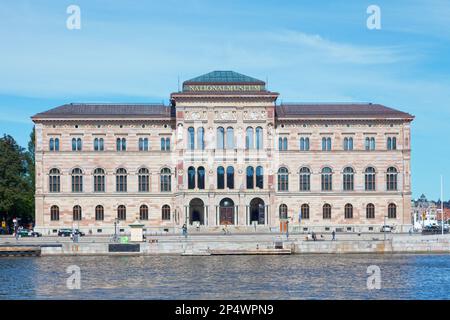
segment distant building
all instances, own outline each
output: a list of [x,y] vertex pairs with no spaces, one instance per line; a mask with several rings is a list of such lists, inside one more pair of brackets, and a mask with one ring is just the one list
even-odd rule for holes
[[413,115],[377,104],[299,104],[277,104],[278,93],[267,90],[265,82],[231,71],[216,71],[184,82],[182,91],[171,94],[171,105],[129,104],[67,104],[36,115],[32,118],[36,125],[36,229],[48,234],[64,227],[75,227],[92,234],[113,233],[115,222],[124,232],[136,218],[145,224],[147,231],[180,231],[181,225],[198,226],[204,230],[220,230],[225,224],[236,231],[281,230],[288,219],[292,228],[303,231],[378,231],[384,223],[397,226],[399,232],[411,229],[411,199],[410,158],[411,150],[410,125]]

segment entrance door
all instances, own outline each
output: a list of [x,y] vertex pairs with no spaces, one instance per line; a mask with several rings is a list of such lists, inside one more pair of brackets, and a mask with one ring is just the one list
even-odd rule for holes
[[264,225],[265,223],[265,205],[263,200],[259,198],[254,198],[250,203],[250,223],[254,223],[252,222],[255,221],[260,225]]
[[192,200],[189,204],[189,223],[192,225],[197,223],[201,225],[205,225],[205,209],[204,202],[200,199],[197,198]]
[[229,199],[230,198],[225,198],[220,202],[219,211],[219,221],[221,225],[234,225],[234,215],[235,211],[234,204],[233,200]]
[[221,208],[220,211],[220,224],[223,225],[233,225],[234,223],[234,212],[233,208]]

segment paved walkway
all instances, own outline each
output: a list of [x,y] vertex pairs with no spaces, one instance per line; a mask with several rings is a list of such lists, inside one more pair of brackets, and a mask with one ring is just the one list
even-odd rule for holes
[[[227,235],[221,234],[203,234],[191,232],[186,239],[181,235],[165,235],[147,236],[147,241],[156,240],[159,242],[178,242],[182,241],[195,242],[225,242],[229,241],[238,242],[278,241],[283,240],[287,240],[286,234],[274,233],[267,233],[231,234]],[[394,234],[372,233],[358,235],[353,233],[336,234],[336,241],[364,241],[400,239],[409,239],[413,240],[424,239],[432,239],[443,235],[399,234]],[[2,235],[0,238],[0,245],[13,244],[33,245],[46,244],[71,243],[72,239],[65,237],[49,236],[37,238],[21,238],[17,240],[11,236],[6,236]],[[111,242],[111,236],[86,236],[80,238],[79,243],[106,243]],[[293,241],[306,241],[306,234],[290,234],[288,240]],[[317,239],[324,241],[332,241],[331,234],[324,234],[322,239],[321,234],[317,234]],[[450,233],[442,236],[450,239]]]

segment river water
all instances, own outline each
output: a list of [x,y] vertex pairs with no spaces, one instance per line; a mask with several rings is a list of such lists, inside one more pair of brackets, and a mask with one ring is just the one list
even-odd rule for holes
[[[450,299],[450,255],[358,254],[342,255],[245,256],[212,256],[198,257],[164,256],[129,257],[121,256],[0,258],[0,300],[11,299]],[[372,265],[380,267],[381,288],[369,290],[367,286],[367,268]],[[71,276],[66,272],[67,268],[74,265],[79,267],[81,288],[77,290],[67,289],[67,279]]]

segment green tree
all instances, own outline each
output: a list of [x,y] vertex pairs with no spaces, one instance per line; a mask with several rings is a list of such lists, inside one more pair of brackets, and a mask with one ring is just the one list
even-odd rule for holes
[[31,158],[28,153],[18,145],[16,141],[10,135],[4,135],[0,140],[0,215],[9,221],[15,216],[22,218],[22,222],[27,223],[33,219],[34,211],[34,204],[32,199],[33,189],[29,171]]

